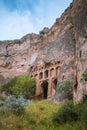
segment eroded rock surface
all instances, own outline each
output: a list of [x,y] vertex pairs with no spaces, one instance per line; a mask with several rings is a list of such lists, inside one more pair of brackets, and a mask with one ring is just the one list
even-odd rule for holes
[[[43,29],[44,33],[44,34],[39,35],[35,34],[29,34],[23,37],[19,40],[9,41],[0,41],[0,74],[6,79],[7,79],[24,74],[29,74],[34,76],[37,75],[39,76],[39,73],[43,70],[47,69],[45,65],[50,66],[53,61],[56,65],[56,62],[61,64],[60,65],[59,75],[54,74],[57,78],[57,85],[58,83],[64,81],[62,80],[68,79],[72,80],[73,84],[74,92],[74,100],[78,101],[82,99],[85,90],[87,90],[86,87],[87,85],[85,85],[85,89],[81,79],[82,74],[87,68],[87,0],[73,0],[73,1],[70,5],[61,16],[60,18],[56,19],[55,23],[54,24],[50,29],[46,28]],[[39,91],[41,86],[38,84],[38,91]],[[41,81],[38,78],[38,83]],[[51,89],[50,88],[50,92],[47,93],[51,93]],[[48,94],[51,95],[53,94]]]

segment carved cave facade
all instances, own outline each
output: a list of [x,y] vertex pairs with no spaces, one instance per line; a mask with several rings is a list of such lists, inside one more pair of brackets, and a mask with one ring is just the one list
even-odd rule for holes
[[35,77],[36,79],[36,96],[41,98],[44,99],[48,99],[50,98],[55,94],[57,85],[58,77],[58,76],[60,72],[60,62],[58,61],[52,61],[49,63],[45,63],[38,65],[35,67],[31,67],[30,77]]

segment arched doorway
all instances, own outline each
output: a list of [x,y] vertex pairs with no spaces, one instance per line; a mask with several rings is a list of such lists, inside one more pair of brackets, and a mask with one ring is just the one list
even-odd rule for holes
[[44,78],[48,78],[48,70],[46,70],[44,74]]
[[51,68],[50,72],[50,76],[53,77],[55,74],[54,68]]
[[57,83],[57,79],[54,79],[53,82],[53,87],[56,91]]
[[43,77],[43,72],[40,72],[39,77],[39,79],[42,79]]
[[42,90],[42,97],[43,99],[47,99],[48,93],[48,83],[49,82],[45,81],[41,84]]

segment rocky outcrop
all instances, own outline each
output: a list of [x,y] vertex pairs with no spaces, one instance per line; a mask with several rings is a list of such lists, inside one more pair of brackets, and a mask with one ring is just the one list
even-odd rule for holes
[[81,78],[83,73],[87,68],[87,0],[74,0],[73,2],[72,15],[72,19],[74,31],[75,35],[76,47],[75,46],[76,50],[75,58],[76,74],[77,80],[74,88],[75,92],[74,90],[74,100],[77,101],[81,100],[85,93],[86,95],[87,93],[87,92],[86,90],[84,94],[84,88],[85,90],[87,89],[86,86],[85,87],[81,81]]
[[[55,27],[55,37],[53,41],[48,43],[48,44],[43,46],[39,52],[34,65],[33,66],[32,71],[36,70],[35,71],[37,74],[43,72],[43,68],[41,71],[42,64],[43,63],[44,63],[43,65],[49,63],[53,60],[59,61],[61,63],[59,75],[57,76],[57,80],[58,84],[64,80],[67,79],[69,79],[73,81],[73,97],[74,101],[78,102],[78,101],[82,100],[83,96],[86,95],[87,95],[87,83],[83,84],[85,83],[81,82],[81,78],[83,73],[87,68],[87,28],[87,1],[85,0],[74,0],[73,2],[67,10],[62,14],[61,18],[56,20],[56,22],[51,29],[53,30]],[[46,68],[46,66],[44,70],[48,69]],[[50,95],[49,93],[48,97]],[[39,65],[40,63],[41,65]],[[49,71],[50,73],[50,70]],[[49,84],[49,81],[48,82]],[[55,99],[55,96],[54,97]]]
[[63,81],[63,80],[68,79],[72,80],[73,84],[73,90],[74,100],[77,101],[81,100],[83,96],[86,89],[81,81],[81,77],[83,73],[87,67],[87,16],[87,0],[72,0],[74,1],[70,5],[61,16],[60,18],[56,19],[56,20],[54,24],[50,29],[46,28],[43,29],[44,33],[40,34],[41,35],[33,34],[29,34],[23,37],[19,40],[9,41],[1,41],[0,44],[0,74],[6,79],[7,79],[24,74],[32,74],[34,70],[38,72],[39,73],[41,67],[39,66],[44,66],[44,64],[49,64],[54,61],[60,63],[60,71],[58,77],[57,75],[57,80],[58,84]]
[[69,7],[61,17],[60,19],[56,19],[56,21],[52,27],[50,29],[46,28],[43,29],[44,33],[44,34],[39,35],[35,34],[29,34],[23,37],[19,40],[9,41],[0,41],[0,72],[6,79],[9,78],[23,74],[28,73],[28,71],[29,67],[33,64],[37,57],[39,52],[43,46],[44,46],[50,42],[54,41],[54,40],[58,39],[59,35],[63,35],[67,29],[72,28],[70,12],[70,8],[72,7]]

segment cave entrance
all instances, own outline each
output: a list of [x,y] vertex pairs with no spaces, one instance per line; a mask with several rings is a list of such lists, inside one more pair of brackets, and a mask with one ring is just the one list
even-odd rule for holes
[[45,81],[41,84],[42,90],[42,97],[43,99],[47,99],[48,93],[48,83],[49,82]]

